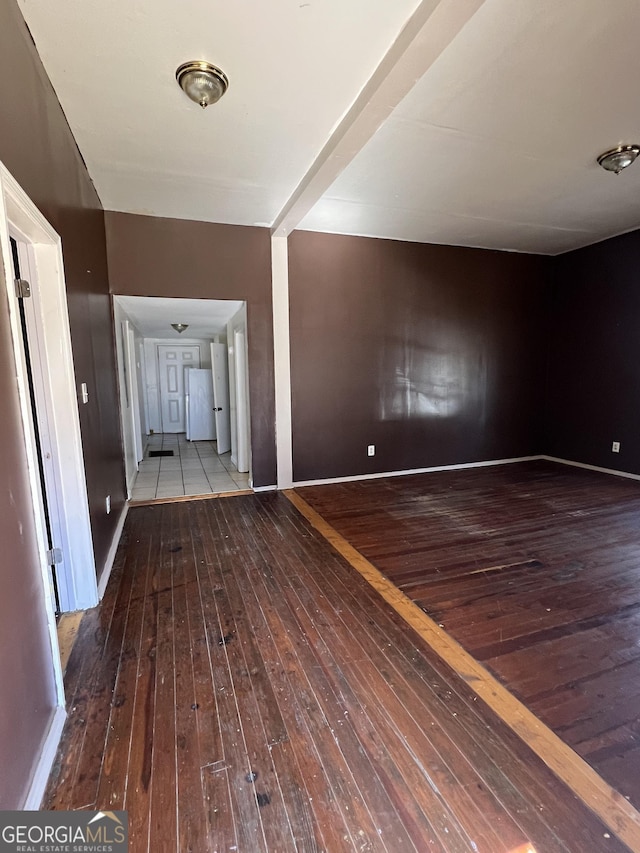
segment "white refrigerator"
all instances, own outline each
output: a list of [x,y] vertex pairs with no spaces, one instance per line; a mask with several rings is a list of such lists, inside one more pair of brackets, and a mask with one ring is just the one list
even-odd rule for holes
[[216,433],[212,373],[210,369],[190,368],[185,371],[185,384],[186,438],[191,441],[216,439]]

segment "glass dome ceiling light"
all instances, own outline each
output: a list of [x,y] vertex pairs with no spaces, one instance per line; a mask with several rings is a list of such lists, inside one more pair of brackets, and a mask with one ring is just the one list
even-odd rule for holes
[[640,146],[634,144],[630,145],[621,145],[602,154],[597,158],[598,164],[608,171],[618,174],[634,162],[640,152]]
[[207,61],[191,61],[180,65],[176,71],[176,79],[178,83],[188,97],[203,108],[215,103],[223,96],[229,85],[228,78],[224,72]]

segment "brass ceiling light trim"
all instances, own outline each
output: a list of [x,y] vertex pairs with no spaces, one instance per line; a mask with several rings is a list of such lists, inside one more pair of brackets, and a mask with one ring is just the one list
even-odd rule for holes
[[181,334],[183,332],[187,329],[189,324],[179,323],[173,323],[172,322],[171,327],[179,333]]
[[618,174],[633,163],[640,153],[640,146],[635,144],[629,145],[621,145],[602,154],[597,158],[598,164],[606,170]]
[[205,61],[192,61],[181,64],[176,71],[176,79],[179,85],[188,97],[203,108],[215,103],[222,97],[227,90],[229,83],[227,76],[223,71],[210,63]]

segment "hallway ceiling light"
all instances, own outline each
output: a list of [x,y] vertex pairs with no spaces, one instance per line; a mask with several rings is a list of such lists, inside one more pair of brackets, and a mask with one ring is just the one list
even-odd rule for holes
[[174,329],[179,333],[183,332],[188,328],[188,324],[178,323],[172,323],[171,326]]
[[176,72],[176,79],[178,83],[188,97],[203,108],[215,103],[222,97],[228,88],[229,82],[225,73],[215,66],[205,61],[190,61],[179,66]]
[[602,166],[605,170],[618,174],[634,162],[640,152],[640,146],[633,144],[629,145],[619,146],[600,155],[597,159],[598,164]]

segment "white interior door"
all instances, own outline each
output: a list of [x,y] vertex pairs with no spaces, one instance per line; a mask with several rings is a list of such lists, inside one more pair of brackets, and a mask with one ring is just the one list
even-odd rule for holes
[[211,348],[214,403],[217,443],[217,451],[219,455],[230,451],[231,447],[230,418],[229,391],[229,378],[227,344],[212,343]]
[[137,353],[139,370],[138,375],[139,384],[138,391],[138,396],[141,403],[140,409],[141,425],[143,436],[143,446],[144,444],[144,436],[149,435],[149,410],[147,392],[146,364],[144,342],[139,340]]
[[237,433],[236,385],[236,380],[235,376],[236,372],[235,335],[229,325],[227,330],[228,346],[229,389],[230,409],[231,456],[230,458],[233,465],[237,467],[238,458]]
[[131,493],[138,469],[133,423],[131,395],[129,376],[130,371],[128,355],[128,322],[124,317],[118,305],[114,303],[114,309],[116,344],[116,353],[118,372],[118,388],[120,400],[120,415],[123,445],[123,454],[125,470],[125,478],[128,498]]
[[239,472],[248,472],[250,467],[250,447],[248,379],[246,349],[246,338],[243,330],[237,329],[234,334],[236,401],[237,443],[237,460],[236,465]]
[[200,368],[200,350],[198,345],[158,345],[158,355],[162,428],[163,433],[178,433],[185,432],[186,427],[185,418],[185,386],[184,373],[186,368]]
[[127,375],[129,386],[129,392],[131,424],[133,435],[136,464],[143,460],[143,446],[140,415],[140,409],[138,371],[136,357],[135,334],[129,322],[125,321],[126,330],[125,347],[125,357],[127,361]]
[[194,369],[186,370],[187,390],[187,439],[193,441],[215,440],[216,436],[214,409],[214,401],[212,379],[212,371],[207,369]]

